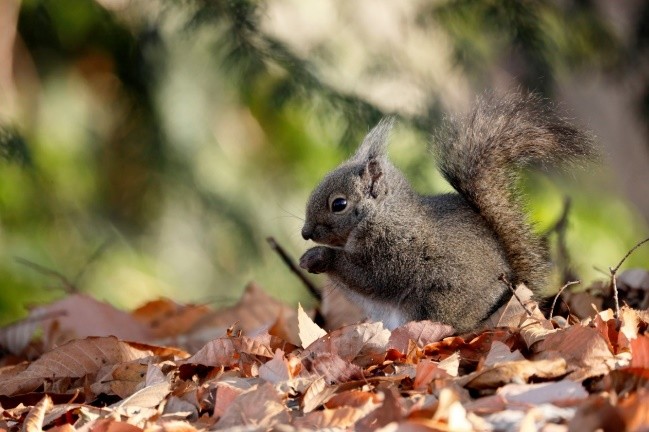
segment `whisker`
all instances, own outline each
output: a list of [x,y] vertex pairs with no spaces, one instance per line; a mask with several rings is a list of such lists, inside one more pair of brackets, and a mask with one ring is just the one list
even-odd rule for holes
[[288,215],[284,217],[288,217],[291,216],[293,217],[304,222],[305,220],[301,217],[285,209],[278,204],[278,208],[287,214]]

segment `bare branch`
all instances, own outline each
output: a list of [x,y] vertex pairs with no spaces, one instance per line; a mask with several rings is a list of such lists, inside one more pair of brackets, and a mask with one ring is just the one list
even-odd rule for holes
[[76,287],[66,276],[59,272],[41,265],[20,257],[13,257],[18,263],[30,268],[42,274],[58,279],[61,283],[64,289],[68,293],[73,293],[78,291]]
[[300,280],[306,287],[313,297],[319,301],[323,300],[322,299],[322,295],[319,289],[315,287],[311,281],[307,278],[301,270],[294,262],[284,249],[279,245],[273,237],[268,237],[267,240],[272,249],[279,255],[282,260],[287,266]]
[[618,328],[620,324],[619,319],[620,311],[618,291],[617,282],[617,273],[619,269],[627,258],[637,249],[642,245],[649,242],[649,237],[638,243],[627,252],[627,253],[617,265],[616,267],[608,267],[611,275],[611,283],[613,288],[615,307],[615,319],[616,317]]
[[554,313],[554,309],[556,305],[557,300],[561,295],[566,288],[573,285],[580,284],[581,282],[582,281],[579,280],[575,281],[567,282],[559,291],[555,297],[552,304],[550,311],[549,317],[550,319],[552,318]]
[[645,243],[649,242],[649,237],[645,239],[636,244],[633,248],[631,248],[618,264],[615,268],[611,269],[610,269],[612,273],[616,273],[622,265],[627,258],[637,249]]
[[78,286],[79,281],[91,264],[103,255],[104,253],[113,242],[114,238],[111,237],[102,242],[96,250],[91,254],[72,281],[73,286]]
[[509,281],[505,275],[504,273],[499,276],[499,280],[503,282],[511,290],[514,296],[524,309],[530,318],[532,315],[532,313],[518,296],[514,287]]

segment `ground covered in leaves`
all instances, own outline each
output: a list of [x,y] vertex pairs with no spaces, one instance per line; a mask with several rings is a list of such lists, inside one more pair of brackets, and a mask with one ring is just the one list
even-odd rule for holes
[[[165,299],[151,302],[129,314],[79,294],[33,310],[28,318],[0,330],[0,344],[3,349],[0,372],[0,430],[96,431],[301,430],[465,431],[476,430],[647,430],[649,426],[649,321],[647,313],[623,306],[618,320],[610,309],[596,310],[608,297],[591,293],[564,296],[559,305],[583,312],[566,318],[545,319],[522,286],[519,295],[493,317],[487,328],[472,334],[456,336],[448,326],[426,321],[410,323],[390,332],[379,323],[359,323],[359,312],[332,291],[317,311],[296,310],[268,297],[258,286],[251,284],[238,304],[223,311],[200,305],[180,305]],[[645,302],[640,288],[628,290]]]

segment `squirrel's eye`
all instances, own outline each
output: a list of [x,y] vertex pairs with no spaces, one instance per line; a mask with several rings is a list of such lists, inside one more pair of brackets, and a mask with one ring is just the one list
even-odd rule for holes
[[347,200],[344,198],[340,197],[333,200],[331,204],[331,211],[334,213],[338,213],[344,211],[347,206]]

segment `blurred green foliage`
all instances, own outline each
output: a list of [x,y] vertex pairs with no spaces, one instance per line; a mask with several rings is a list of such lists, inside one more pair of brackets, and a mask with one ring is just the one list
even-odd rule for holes
[[[299,54],[261,25],[268,2],[250,0],[134,2],[126,9],[110,8],[111,1],[73,0],[23,0],[17,20],[15,58],[30,59],[13,65],[22,110],[1,122],[0,145],[0,322],[8,322],[24,313],[25,304],[60,297],[66,284],[128,308],[162,294],[178,300],[227,304],[236,301],[246,281],[256,278],[274,295],[292,301],[309,301],[306,292],[265,245],[265,236],[273,235],[297,257],[307,246],[299,237],[304,202],[316,181],[351,152],[366,130],[386,113],[402,118],[395,134],[394,158],[421,192],[448,190],[426,155],[425,141],[445,113],[443,100],[433,92],[418,115],[392,110],[324,79],[315,61]],[[644,49],[640,41],[632,48],[622,46],[602,15],[590,2],[455,1],[421,2],[415,26],[440,28],[447,35],[455,63],[453,72],[468,77],[476,92],[491,86],[493,68],[512,67],[522,87],[534,89],[552,97],[556,79],[587,68],[605,71],[630,65],[632,49]],[[575,197],[569,238],[573,264],[592,278],[592,265],[609,266],[646,233],[646,222],[610,191],[593,206],[596,187],[578,188],[534,175],[524,184],[534,197],[532,218],[547,228],[560,214],[563,194]],[[649,253],[639,250],[629,264],[646,265]],[[17,257],[54,271],[37,270]],[[638,29],[637,41],[646,36]]]

